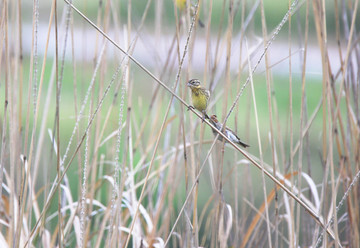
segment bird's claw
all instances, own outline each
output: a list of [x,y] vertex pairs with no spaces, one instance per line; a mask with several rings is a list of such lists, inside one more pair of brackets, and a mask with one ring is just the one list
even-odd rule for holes
[[187,109],[188,112],[190,109],[194,109],[194,107],[190,105],[189,105]]

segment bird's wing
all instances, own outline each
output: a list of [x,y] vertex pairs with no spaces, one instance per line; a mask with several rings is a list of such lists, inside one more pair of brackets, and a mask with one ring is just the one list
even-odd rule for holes
[[227,130],[227,135],[230,140],[238,142],[240,141],[240,139],[236,134],[231,131]]

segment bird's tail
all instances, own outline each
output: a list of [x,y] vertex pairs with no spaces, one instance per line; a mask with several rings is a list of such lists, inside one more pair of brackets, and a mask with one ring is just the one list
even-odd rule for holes
[[199,19],[198,20],[199,26],[202,28],[206,27],[205,26],[203,22]]
[[238,144],[245,148],[246,148],[251,146],[239,140]]

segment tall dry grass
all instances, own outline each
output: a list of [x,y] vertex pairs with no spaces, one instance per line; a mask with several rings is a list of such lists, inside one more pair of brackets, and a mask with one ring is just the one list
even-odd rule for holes
[[[172,1],[80,1],[4,1],[0,5],[0,75],[1,129],[0,176],[1,220],[0,247],[310,247],[359,247],[359,191],[360,161],[359,70],[358,1],[274,1],[201,1],[194,4],[195,15],[188,6],[184,11],[178,10]],[[189,108],[190,100],[186,81],[197,76],[212,93],[208,114],[215,114],[252,146],[246,151],[230,141],[220,132],[214,137],[211,132],[211,123],[201,120],[201,114]],[[195,16],[202,18],[205,27],[200,27]],[[312,60],[322,61],[315,68]]]

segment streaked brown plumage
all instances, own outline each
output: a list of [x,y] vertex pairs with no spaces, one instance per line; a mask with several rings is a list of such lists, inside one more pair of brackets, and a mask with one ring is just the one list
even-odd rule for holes
[[[248,147],[249,147],[249,145],[241,141],[239,137],[235,134],[235,132],[230,129],[231,128],[226,127],[223,133],[227,136],[227,138],[233,142],[238,144],[245,148]],[[220,131],[222,130],[222,124],[217,120],[217,116],[216,115],[212,115],[210,118],[210,122]],[[215,135],[219,134],[214,129],[212,130],[214,135]],[[224,139],[220,135],[218,139],[221,141]]]

